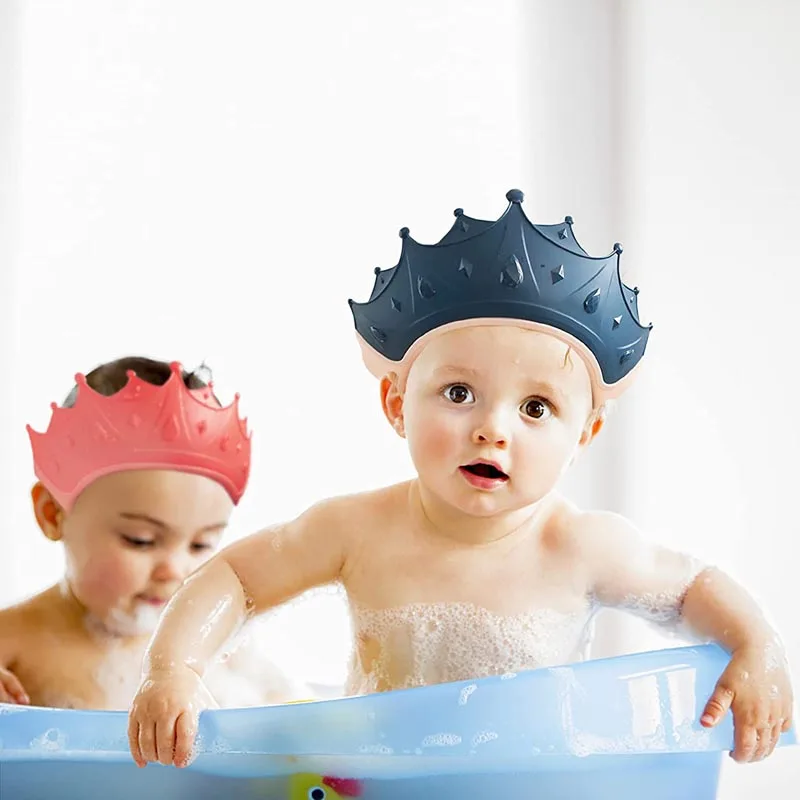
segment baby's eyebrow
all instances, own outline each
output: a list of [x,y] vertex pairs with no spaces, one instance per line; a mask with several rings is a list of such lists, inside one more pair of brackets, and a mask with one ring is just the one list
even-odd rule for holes
[[[120,512],[120,517],[126,520],[144,522],[165,532],[169,532],[173,530],[168,524],[161,520],[152,516],[145,514],[129,512]],[[198,534],[211,534],[220,532],[227,527],[226,523],[220,522],[204,526],[195,533]]]
[[475,376],[479,374],[478,370],[470,367],[451,365],[445,365],[436,368],[434,371],[434,376],[443,375],[451,375],[455,374],[462,375],[468,375]]

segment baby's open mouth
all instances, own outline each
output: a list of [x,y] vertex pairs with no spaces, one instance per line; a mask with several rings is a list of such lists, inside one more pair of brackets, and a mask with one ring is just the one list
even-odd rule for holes
[[465,465],[460,467],[461,470],[480,478],[503,481],[508,480],[509,476],[493,464],[484,462],[476,462],[476,463]]

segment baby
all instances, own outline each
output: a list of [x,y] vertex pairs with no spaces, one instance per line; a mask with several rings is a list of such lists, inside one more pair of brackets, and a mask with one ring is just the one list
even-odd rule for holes
[[792,691],[781,642],[750,597],[724,573],[643,539],[631,523],[612,513],[580,510],[556,491],[561,477],[601,430],[607,402],[625,389],[644,353],[650,329],[639,325],[636,294],[619,280],[619,246],[605,259],[590,258],[573,238],[570,217],[561,225],[533,226],[521,209],[522,193],[508,192],[509,207],[497,223],[468,218],[458,209],[453,229],[435,246],[419,245],[404,228],[401,260],[395,268],[376,272],[375,286],[367,304],[351,304],[365,363],[379,379],[383,412],[398,435],[406,439],[417,475],[407,483],[318,503],[295,520],[268,528],[227,548],[189,579],[164,614],[146,654],[143,681],[130,711],[129,740],[135,762],[187,765],[205,692],[204,682],[209,661],[251,613],[260,613],[320,584],[341,582],[351,607],[356,639],[348,686],[349,693],[391,690],[565,663],[581,658],[592,613],[601,606],[622,607],[664,624],[686,626],[695,636],[719,642],[733,656],[702,716],[701,724],[713,727],[731,707],[735,722],[735,759],[747,761],[767,757],[792,719]]
[[[29,429],[38,481],[32,489],[33,512],[47,539],[63,543],[67,563],[63,580],[36,596],[0,612],[0,702],[83,709],[127,709],[141,677],[142,655],[161,611],[183,580],[212,555],[249,480],[250,440],[235,405],[222,409],[200,374],[183,372],[179,366],[132,356],[101,365],[78,381],[61,409],[55,407],[48,431],[42,435]],[[208,671],[209,702],[227,706],[260,705],[297,698],[300,691],[247,641],[223,663],[216,664]]]

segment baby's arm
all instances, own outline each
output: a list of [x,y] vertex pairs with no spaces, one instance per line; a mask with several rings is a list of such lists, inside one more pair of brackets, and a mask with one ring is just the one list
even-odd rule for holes
[[730,707],[733,711],[736,727],[735,759],[745,761],[760,759],[771,753],[782,730],[790,729],[792,714],[792,691],[782,644],[758,606],[745,590],[719,569],[703,566],[690,557],[646,541],[629,522],[613,514],[586,514],[580,525],[589,544],[595,597],[602,603],[634,611],[659,621],[680,620],[695,634],[715,641],[731,653],[732,658],[700,720],[706,726],[716,725]]
[[185,766],[189,760],[199,712],[212,702],[199,679],[220,650],[251,614],[258,613],[278,605],[310,588],[334,581],[340,577],[346,564],[349,532],[355,527],[354,499],[345,498],[319,503],[292,522],[267,529],[235,543],[222,551],[189,578],[168,604],[145,655],[142,684],[133,703],[129,723],[129,739],[134,760],[141,766],[150,761]]

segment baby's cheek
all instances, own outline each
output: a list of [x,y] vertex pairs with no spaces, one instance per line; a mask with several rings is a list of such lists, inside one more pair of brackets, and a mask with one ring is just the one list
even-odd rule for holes
[[429,424],[419,431],[416,444],[417,453],[424,457],[426,461],[438,462],[452,457],[458,453],[460,440],[458,431],[446,423],[438,424],[432,419],[433,424]]
[[78,580],[86,593],[97,599],[113,602],[117,597],[131,594],[141,590],[135,565],[130,558],[126,558],[124,554],[104,554],[104,556],[87,562]]

